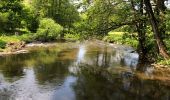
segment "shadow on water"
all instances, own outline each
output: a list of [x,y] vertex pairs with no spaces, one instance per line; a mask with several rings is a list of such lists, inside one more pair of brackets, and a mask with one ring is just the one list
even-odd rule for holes
[[81,44],[69,43],[60,43],[53,47],[44,47],[32,48],[28,54],[24,54],[5,56],[0,58],[0,100],[170,100],[170,85],[166,85],[159,81],[146,79],[141,79],[137,77],[133,74],[136,68],[138,57],[137,53],[130,53],[133,49],[129,47],[125,47],[118,45],[111,45],[100,42],[86,42]]

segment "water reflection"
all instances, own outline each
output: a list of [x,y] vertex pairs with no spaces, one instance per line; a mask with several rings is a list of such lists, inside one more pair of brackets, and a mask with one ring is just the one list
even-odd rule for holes
[[137,78],[133,77],[129,78],[125,78],[116,76],[112,77],[112,80],[109,81],[106,77],[100,74],[89,73],[89,71],[85,70],[84,70],[78,78],[76,83],[75,83],[73,87],[76,93],[76,100],[169,100],[170,98],[170,87],[166,86],[164,86],[158,82],[157,81],[141,80]]
[[[6,77],[5,79],[9,81],[14,81],[18,79],[22,76],[24,75],[23,67],[25,66],[24,62],[22,62],[22,59],[24,59],[24,57],[22,54],[21,57],[18,58],[17,55],[12,55],[14,56],[9,56],[1,58],[0,59],[1,63],[0,65],[1,73],[2,73],[4,77]],[[11,65],[11,61],[15,61],[12,63]]]
[[[160,83],[159,81],[142,80],[135,77],[130,73],[126,73],[126,71],[130,72],[134,70],[137,62],[138,57],[136,54],[116,49],[109,45],[98,43],[93,43],[89,43],[81,44],[65,44],[59,44],[53,47],[39,48],[32,48],[30,53],[26,54],[13,55],[0,58],[0,100],[50,100],[141,100],[170,100],[170,87]],[[108,70],[112,72],[111,75],[107,73]]]

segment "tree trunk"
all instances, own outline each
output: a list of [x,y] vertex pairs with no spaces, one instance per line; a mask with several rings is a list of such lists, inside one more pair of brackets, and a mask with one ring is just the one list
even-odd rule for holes
[[161,37],[161,30],[159,30],[158,22],[157,21],[153,12],[152,7],[150,1],[151,0],[144,0],[144,3],[146,7],[146,11],[149,17],[150,22],[153,30],[155,41],[156,39],[157,47],[158,45],[160,55],[164,57],[165,59],[169,59],[170,57],[166,49],[166,47]]
[[[137,66],[137,70],[142,71],[143,71],[144,67],[143,69],[145,63],[148,61],[147,57],[146,42],[146,22],[144,21],[139,21],[135,24],[138,35],[138,49],[137,47],[138,51],[137,49],[139,56],[138,64]],[[133,8],[134,14],[134,18],[138,18],[144,15],[143,10],[144,6],[143,8],[143,0],[140,0],[140,6],[139,10],[137,10],[135,9],[135,5],[133,0],[131,0],[132,10]]]

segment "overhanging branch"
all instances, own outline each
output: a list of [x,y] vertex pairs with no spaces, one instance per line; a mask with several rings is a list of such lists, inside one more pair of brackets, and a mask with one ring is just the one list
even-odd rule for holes
[[139,23],[137,22],[148,20],[145,18],[142,18],[134,20],[118,23],[116,22],[114,22],[109,23],[110,25],[111,26],[105,29],[99,30],[102,31],[110,31],[121,27],[125,25],[136,25],[136,23]]

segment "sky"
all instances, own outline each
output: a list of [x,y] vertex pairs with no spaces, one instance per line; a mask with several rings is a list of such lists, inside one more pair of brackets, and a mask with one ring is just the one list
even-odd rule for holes
[[165,3],[168,8],[170,9],[170,0],[167,0]]

